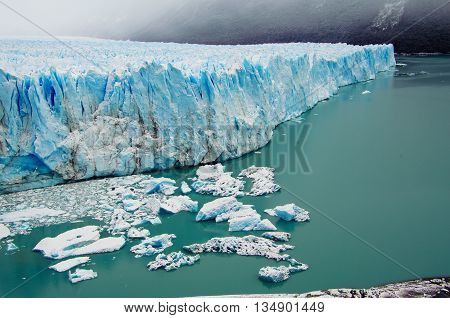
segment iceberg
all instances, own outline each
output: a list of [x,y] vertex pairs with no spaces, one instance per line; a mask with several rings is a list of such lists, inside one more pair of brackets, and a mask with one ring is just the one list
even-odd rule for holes
[[244,183],[242,180],[235,178],[231,176],[232,172],[225,172],[222,164],[219,163],[214,165],[207,165],[199,167],[197,171],[197,180],[192,183],[191,185],[195,192],[202,194],[209,194],[215,196],[239,196],[244,194],[242,191],[244,187]]
[[204,221],[214,219],[218,216],[225,213],[235,212],[239,210],[243,207],[243,204],[234,197],[223,197],[225,198],[220,198],[210,202],[204,204],[198,213],[196,217],[196,221]]
[[191,192],[192,190],[189,186],[184,180],[181,185],[180,189],[183,194],[187,194]]
[[213,238],[205,243],[199,244],[198,243],[182,247],[187,251],[195,254],[206,253],[217,253],[236,254],[244,256],[259,256],[280,261],[287,261],[291,259],[290,255],[280,253],[294,248],[293,246],[285,244],[276,244],[271,240],[251,235],[248,236],[240,237],[225,237]]
[[131,239],[143,239],[149,236],[150,235],[150,231],[146,229],[138,229],[133,227],[129,229],[127,233],[127,237]]
[[123,199],[124,210],[127,212],[133,212],[139,209],[144,203],[138,200],[130,199],[125,199],[124,201]]
[[144,239],[141,243],[131,247],[130,251],[136,255],[136,257],[147,256],[158,254],[162,252],[167,248],[173,246],[172,239],[176,238],[175,234],[162,234],[157,236],[151,237]]
[[49,269],[52,269],[58,272],[64,272],[82,264],[84,264],[90,261],[90,257],[76,257],[78,258],[69,259],[58,263],[54,265],[49,267]]
[[165,202],[161,202],[161,211],[163,211],[167,213],[175,214],[183,211],[192,212],[197,212],[198,210],[198,202],[196,201],[191,200],[189,197],[185,196],[176,196],[168,198]]
[[261,236],[268,239],[275,241],[286,242],[290,240],[291,236],[291,234],[286,232],[266,232],[261,235]]
[[150,262],[147,266],[149,270],[155,270],[163,268],[167,271],[175,270],[183,266],[192,265],[200,259],[200,256],[196,255],[192,256],[188,256],[181,252],[173,252],[167,255],[165,254],[160,254],[156,257],[155,261]]
[[253,196],[258,196],[270,194],[278,191],[282,188],[280,186],[274,183],[274,168],[252,166],[244,170],[238,175],[252,179],[253,181],[252,187],[248,195]]
[[278,206],[273,209],[266,209],[265,212],[270,215],[272,216],[276,216],[286,221],[291,221],[293,220],[297,222],[302,222],[309,221],[310,219],[309,212],[304,209],[299,207],[294,204],[287,204],[282,206]]
[[66,211],[50,209],[48,208],[30,208],[22,210],[6,213],[0,215],[0,222],[8,223],[12,222],[27,221],[34,219],[38,219],[57,216],[68,213]]
[[261,217],[258,213],[253,215],[241,217],[233,218],[229,220],[229,232],[240,231],[277,231],[276,227],[267,219],[261,220]]
[[304,264],[301,264],[296,266],[292,266],[264,267],[259,270],[259,278],[262,280],[274,283],[278,283],[286,280],[290,278],[290,274],[299,272],[304,271],[308,269],[308,265]]
[[145,192],[148,194],[157,193],[161,193],[165,195],[170,195],[174,193],[177,188],[178,187],[175,187],[176,182],[174,180],[167,178],[161,177],[163,178],[152,178],[148,180],[141,182],[141,185],[145,184],[147,186]]
[[118,250],[125,244],[125,239],[121,237],[109,237],[100,239],[100,228],[97,226],[87,226],[81,228],[70,230],[59,235],[53,238],[48,237],[43,239],[32,250],[41,252],[46,257],[56,259],[60,259],[72,256],[100,253],[111,252]]
[[92,270],[79,269],[77,268],[74,272],[70,272],[69,270],[69,281],[74,284],[79,282],[96,278],[98,276],[97,273]]
[[7,237],[11,235],[11,233],[8,227],[2,224],[0,224],[0,240]]
[[297,117],[321,101],[337,93],[339,87],[376,78],[376,74],[396,66],[393,45],[377,45],[357,46],[344,44],[304,43],[222,46],[163,43],[149,43],[79,38],[64,38],[65,46],[51,39],[0,38],[0,191],[8,192],[52,185],[69,181],[98,177],[130,175],[175,167],[199,165],[235,158],[260,148],[269,142],[274,128],[280,123]]

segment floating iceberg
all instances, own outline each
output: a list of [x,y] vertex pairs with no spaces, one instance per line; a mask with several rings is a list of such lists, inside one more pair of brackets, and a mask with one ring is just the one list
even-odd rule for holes
[[146,188],[145,192],[148,194],[157,193],[161,193],[165,195],[172,195],[178,187],[175,187],[176,181],[168,178],[161,177],[163,178],[152,178],[148,180],[141,182],[141,184],[145,184]]
[[199,244],[194,244],[184,247],[185,250],[195,254],[204,253],[219,253],[236,254],[246,256],[261,256],[270,259],[274,259],[278,261],[291,259],[290,255],[280,253],[293,248],[293,246],[284,244],[279,245],[270,240],[263,238],[250,235],[243,237],[229,237],[213,238],[205,243]]
[[229,220],[229,232],[240,231],[277,231],[276,227],[267,219],[261,220],[261,216],[258,214],[253,214],[255,215],[241,217],[233,218]]
[[142,229],[140,230],[136,228],[133,227],[129,229],[127,233],[127,237],[131,239],[143,239],[149,236],[150,235],[150,231],[146,229]]
[[59,216],[59,215],[68,213],[66,211],[50,209],[48,208],[28,208],[30,209],[21,210],[7,213],[0,215],[0,222],[8,223],[11,222],[26,221],[34,219],[38,219],[43,218]]
[[33,250],[42,252],[45,257],[56,259],[60,259],[72,256],[84,255],[89,254],[110,252],[118,250],[125,244],[125,239],[121,237],[109,237],[100,239],[100,229],[96,226],[87,226],[81,228],[70,230],[59,235],[53,238],[45,238],[36,245]]
[[278,283],[286,280],[290,278],[290,274],[299,272],[307,270],[308,266],[305,264],[301,264],[296,266],[292,266],[264,267],[260,269],[259,274],[259,278],[262,280],[274,283]]
[[124,210],[128,212],[133,212],[139,209],[144,203],[138,200],[130,199],[125,199],[124,201],[123,199]]
[[96,278],[98,276],[97,273],[92,270],[78,269],[78,268],[73,272],[69,272],[69,281],[74,284],[79,282]]
[[252,166],[248,168],[243,170],[239,175],[244,177],[251,178],[253,181],[252,187],[248,195],[255,196],[259,196],[268,194],[276,192],[282,188],[280,186],[274,183],[274,168]]
[[58,272],[64,272],[73,268],[79,265],[84,264],[90,261],[90,257],[76,257],[78,258],[69,259],[58,263],[54,265],[49,267],[49,268],[54,270]]
[[189,197],[185,196],[173,196],[175,197],[171,197],[164,201],[161,205],[161,210],[167,213],[171,213],[173,214],[178,213],[183,211],[192,212],[197,212],[198,210],[198,202],[196,201],[191,200]]
[[196,217],[196,221],[204,221],[214,219],[218,216],[225,213],[235,212],[239,210],[243,207],[243,204],[234,197],[223,197],[225,198],[220,198],[205,204],[203,206],[198,213]]
[[192,265],[200,259],[200,256],[196,255],[192,256],[188,256],[181,252],[173,252],[167,255],[162,254],[157,255],[156,260],[151,262],[146,266],[151,270],[155,270],[163,268],[167,271],[175,270],[181,267],[181,266]]
[[183,194],[187,194],[191,192],[192,190],[189,186],[184,180],[181,185],[180,189]]
[[0,224],[0,240],[7,237],[11,235],[11,233],[8,227],[2,224]]
[[243,195],[244,182],[239,179],[231,177],[232,172],[224,172],[224,168],[222,164],[219,163],[214,165],[207,165],[199,167],[197,171],[197,180],[192,183],[191,185],[195,192],[203,194],[208,194],[216,196],[234,196]]
[[273,209],[266,209],[265,212],[270,215],[272,216],[276,216],[286,221],[291,221],[293,220],[297,222],[302,222],[309,221],[310,219],[309,212],[299,207],[294,204],[287,204],[282,206],[278,206]]
[[158,254],[162,252],[167,248],[173,246],[172,239],[176,238],[175,234],[163,234],[158,236],[150,237],[145,239],[139,244],[131,247],[130,251],[136,255],[136,257],[147,256]]
[[261,236],[268,239],[275,241],[277,241],[286,242],[290,240],[291,236],[291,234],[286,232],[266,232],[261,235]]
[[96,177],[117,176],[170,168],[176,166],[190,166],[238,157],[261,147],[271,139],[273,129],[280,123],[298,116],[319,102],[335,94],[339,87],[376,78],[376,72],[385,71],[395,65],[393,45],[378,45],[356,46],[344,44],[324,44],[302,43],[227,46],[214,46],[166,43],[149,43],[92,39],[65,39],[66,47],[51,39],[28,39],[2,38],[0,51],[0,191],[13,191]]

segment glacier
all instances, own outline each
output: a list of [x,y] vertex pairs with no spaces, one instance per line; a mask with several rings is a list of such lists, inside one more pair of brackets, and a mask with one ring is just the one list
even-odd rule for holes
[[339,87],[376,78],[377,72],[389,70],[395,63],[393,45],[354,46],[341,43],[335,44],[301,43],[230,46],[215,46],[167,43],[148,43],[80,38],[61,38],[66,45],[52,39],[2,37],[0,41],[0,192],[10,192],[52,185],[69,181],[109,176],[120,176],[170,168],[216,162],[237,157],[262,147],[271,139],[273,130],[278,124],[298,116],[319,102],[335,94]]

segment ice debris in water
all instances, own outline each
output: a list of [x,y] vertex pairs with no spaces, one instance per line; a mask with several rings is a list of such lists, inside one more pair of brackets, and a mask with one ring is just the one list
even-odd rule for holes
[[56,259],[60,259],[71,256],[110,252],[118,250],[125,244],[125,239],[122,237],[109,237],[100,239],[100,228],[97,226],[88,226],[79,228],[67,231],[53,238],[48,237],[43,239],[35,246],[33,250],[42,252],[45,257]]
[[146,229],[138,229],[134,227],[130,227],[127,233],[127,237],[131,239],[143,239],[149,236],[150,235],[150,231]]
[[372,92],[368,90],[366,90],[361,93],[363,95],[369,94]]
[[57,216],[68,213],[65,211],[46,208],[30,208],[11,212],[0,215],[0,222],[8,223],[9,222],[27,221],[30,220]]
[[197,212],[198,210],[198,202],[196,201],[191,200],[188,196],[173,196],[175,197],[170,197],[164,200],[161,204],[161,211],[165,211],[164,212],[173,214],[184,211],[191,212]]
[[261,256],[269,259],[273,259],[279,261],[288,261],[292,259],[289,255],[280,253],[294,248],[293,246],[285,244],[276,244],[271,240],[251,235],[248,236],[240,237],[220,237],[211,239],[205,243],[198,244],[193,244],[188,246],[184,246],[185,250],[195,254],[204,253],[219,253],[236,254],[244,256]]
[[139,209],[144,203],[138,200],[130,199],[125,199],[124,201],[123,199],[124,210],[128,212],[133,212]]
[[80,269],[77,268],[74,272],[69,272],[68,277],[69,275],[69,281],[72,283],[76,283],[87,280],[93,279],[97,277],[97,273],[92,270]]
[[280,186],[274,183],[274,168],[252,166],[244,170],[238,175],[244,177],[251,178],[253,182],[252,187],[248,195],[253,196],[259,196],[268,194],[276,192],[282,188]]
[[178,187],[175,187],[176,181],[168,178],[160,177],[162,178],[153,178],[146,180],[143,181],[139,184],[147,186],[145,192],[148,194],[157,193],[161,193],[165,195],[172,195]]
[[265,212],[270,215],[272,216],[276,216],[286,221],[291,221],[293,220],[297,222],[302,222],[309,221],[310,217],[309,212],[304,209],[299,207],[292,203],[291,204],[287,204],[282,206],[278,206],[273,209],[266,209]]
[[191,192],[192,190],[189,186],[184,180],[181,185],[180,189],[183,194],[187,194]]
[[69,260],[62,261],[54,265],[49,267],[49,268],[54,270],[58,272],[64,272],[73,268],[79,265],[84,264],[90,261],[90,257],[76,257],[78,258],[67,259]]
[[231,176],[232,172],[224,172],[224,168],[222,164],[218,163],[219,164],[200,166],[197,170],[197,178],[191,185],[195,192],[203,194],[208,194],[216,196],[236,196],[243,195],[244,183],[242,180],[235,178]]
[[13,252],[18,250],[19,248],[12,242],[11,242],[7,244],[7,251],[9,252]]
[[267,219],[261,221],[261,216],[249,205],[245,205],[240,202],[234,197],[223,197],[207,203],[202,207],[196,217],[196,221],[202,221],[214,219],[218,222],[228,221],[229,225],[229,231],[242,231],[261,230],[265,231],[272,230],[276,230],[276,227]]
[[11,233],[8,227],[3,224],[0,224],[0,240],[7,237],[11,235]]
[[136,255],[136,257],[147,256],[158,254],[162,252],[167,248],[173,246],[172,239],[176,238],[175,234],[161,234],[161,235],[150,237],[143,240],[138,244],[132,247],[131,247],[130,251]]
[[291,236],[291,234],[286,232],[266,232],[261,235],[261,236],[268,239],[275,241],[277,241],[286,242],[290,240]]
[[163,268],[167,271],[175,270],[181,267],[181,266],[192,265],[200,259],[200,256],[197,255],[191,256],[186,255],[180,251],[178,252],[173,252],[167,255],[163,254],[159,254],[154,261],[150,262],[147,266],[150,270],[155,270]]
[[261,268],[259,271],[259,278],[262,280],[274,283],[278,283],[286,280],[290,278],[290,274],[299,272],[304,271],[308,269],[308,265],[304,264],[293,266],[287,266],[269,267],[271,266]]
[[114,235],[117,234],[123,233],[128,230],[131,226],[131,224],[127,221],[133,218],[131,214],[122,209],[115,209],[113,214],[111,215],[110,226],[108,230]]

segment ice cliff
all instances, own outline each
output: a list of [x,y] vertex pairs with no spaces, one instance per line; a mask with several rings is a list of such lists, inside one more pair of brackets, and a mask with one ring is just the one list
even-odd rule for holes
[[0,192],[6,192],[95,177],[124,175],[173,167],[194,165],[237,157],[265,145],[270,139],[275,126],[304,112],[320,101],[336,94],[338,87],[375,78],[377,72],[388,70],[395,63],[393,45],[354,46],[343,44],[323,44],[301,43],[240,46],[215,46],[154,43],[66,38],[62,42],[45,39],[0,38]]

